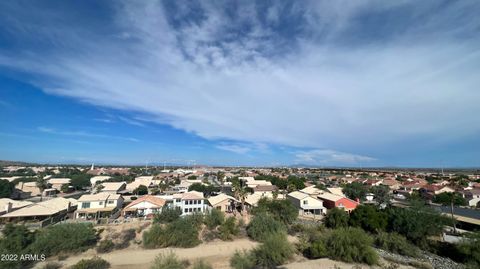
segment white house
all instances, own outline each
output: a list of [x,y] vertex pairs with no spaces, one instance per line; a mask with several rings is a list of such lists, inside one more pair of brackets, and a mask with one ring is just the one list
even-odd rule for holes
[[186,193],[174,194],[173,197],[173,201],[172,206],[181,208],[182,212],[182,215],[186,215],[194,213],[204,213],[209,207],[205,200],[203,193],[195,191],[191,191]]
[[89,219],[93,219],[104,218],[109,217],[119,211],[122,207],[124,199],[121,195],[105,192],[99,192],[101,193],[94,194],[82,195],[78,200],[78,205],[77,210],[75,213],[75,218]]
[[166,203],[166,200],[162,198],[150,195],[145,195],[132,202],[125,207],[122,212],[123,216],[146,217],[152,217],[155,213],[160,212],[163,207]]
[[295,191],[287,194],[287,199],[291,201],[299,210],[299,215],[321,215],[326,213],[326,209],[323,205],[323,201],[310,196],[309,194],[299,191]]

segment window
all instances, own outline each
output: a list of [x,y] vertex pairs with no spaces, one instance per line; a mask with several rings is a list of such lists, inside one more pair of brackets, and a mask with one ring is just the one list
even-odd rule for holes
[[82,202],[82,208],[90,208],[90,202]]
[[307,199],[306,201],[305,199],[303,202],[304,205],[307,205],[308,203]]
[[176,199],[176,202],[179,203],[181,202],[181,199]]
[[103,205],[103,201],[101,201],[100,200],[99,205]]
[[108,204],[114,204],[114,200],[108,200]]
[[184,213],[187,213],[188,211],[188,209],[184,209]]

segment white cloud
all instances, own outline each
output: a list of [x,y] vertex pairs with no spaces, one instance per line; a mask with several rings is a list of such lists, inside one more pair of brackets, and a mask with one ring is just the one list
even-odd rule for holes
[[216,148],[227,151],[233,152],[239,154],[244,154],[248,153],[251,149],[248,147],[240,145],[234,144],[219,144],[221,145],[216,145]]
[[313,149],[315,150],[300,151],[295,154],[297,163],[304,164],[329,165],[336,164],[336,165],[341,164],[346,165],[344,164],[356,165],[374,162],[376,159],[371,157],[342,152],[337,151],[333,150],[323,149]]
[[[388,41],[356,46],[334,42],[355,23],[355,18],[366,10],[389,11],[405,3],[384,4],[374,1],[340,7],[330,1],[317,4],[303,15],[308,18],[310,36],[299,37],[294,50],[282,55],[275,55],[277,44],[271,29],[261,24],[251,5],[240,6],[234,18],[227,16],[223,10],[205,3],[206,20],[175,29],[167,22],[163,8],[153,2],[128,4],[118,10],[116,23],[122,28],[121,39],[106,39],[91,43],[99,37],[71,30],[64,41],[74,50],[60,49],[52,53],[20,53],[10,56],[0,55],[0,65],[42,75],[50,78],[32,81],[49,93],[72,97],[91,104],[139,113],[151,120],[193,133],[208,139],[222,139],[313,148],[330,148],[346,151],[362,151],[370,147],[404,147],[404,141],[418,138],[456,140],[480,131],[479,113],[480,57],[477,38],[455,39],[457,33],[470,29],[471,25],[457,25],[452,14],[432,14],[427,26],[410,26],[407,30],[396,33]],[[230,36],[229,26],[246,23],[251,27],[241,37]],[[340,154],[333,151],[329,158],[350,161],[362,161],[357,155]],[[239,153],[247,153],[250,147],[219,144],[219,148]],[[459,2],[450,9],[457,13],[465,12],[469,5]],[[272,9],[268,19],[274,24],[279,12]],[[322,31],[314,32],[318,29],[330,29],[322,41],[317,41]],[[440,33],[431,35],[432,40],[419,38],[419,33]]]
[[88,137],[95,138],[110,139],[123,140],[133,142],[139,142],[140,140],[130,137],[115,136],[102,134],[92,133],[81,130],[72,131],[66,130],[58,130],[53,128],[41,126],[36,129],[41,132],[46,133],[57,135],[68,136]]

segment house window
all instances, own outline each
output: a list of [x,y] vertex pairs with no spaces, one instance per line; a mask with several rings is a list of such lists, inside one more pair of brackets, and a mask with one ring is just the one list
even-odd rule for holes
[[90,208],[90,202],[82,202],[82,208]]
[[304,205],[307,205],[308,203],[307,199],[306,201],[305,199],[303,202]]
[[100,206],[103,205],[103,201],[100,201],[99,204]]
[[216,209],[221,210],[221,206],[217,206]]
[[114,200],[108,200],[108,204],[114,204]]
[[176,202],[179,203],[181,202],[181,199],[176,199]]

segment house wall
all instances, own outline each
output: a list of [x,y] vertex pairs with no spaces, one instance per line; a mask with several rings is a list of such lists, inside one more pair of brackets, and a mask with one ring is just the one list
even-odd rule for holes
[[350,211],[354,209],[358,206],[358,203],[355,202],[345,198],[339,199],[341,200],[336,201],[335,206],[338,207],[342,207],[346,210]]
[[215,208],[221,210],[223,212],[228,212],[232,210],[230,207],[231,205],[231,203],[229,199],[225,199],[225,200],[218,203],[214,205],[212,205],[212,208]]

